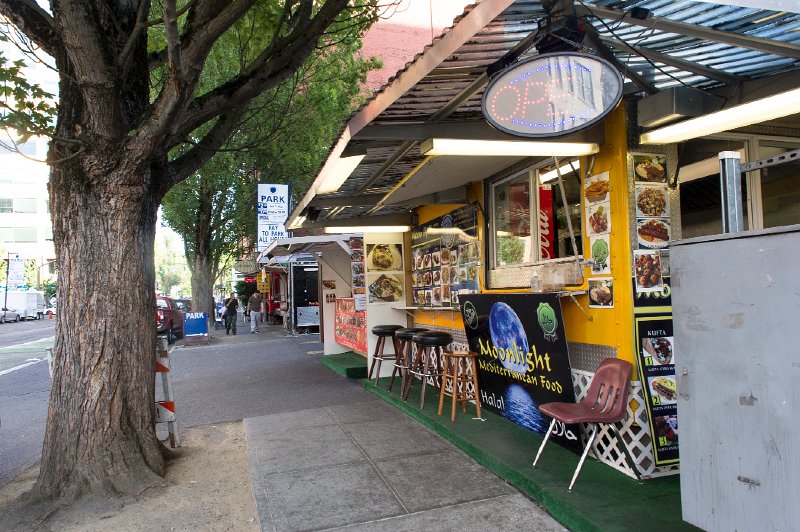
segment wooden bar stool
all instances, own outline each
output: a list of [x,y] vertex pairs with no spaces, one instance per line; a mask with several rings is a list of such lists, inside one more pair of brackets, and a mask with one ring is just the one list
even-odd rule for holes
[[399,372],[401,379],[401,395],[405,389],[409,373],[413,359],[413,349],[414,345],[412,339],[414,334],[427,331],[429,329],[413,327],[415,328],[402,328],[395,331],[394,336],[398,349],[387,390],[391,391],[396,374]]
[[[394,332],[399,329],[404,328],[400,325],[379,325],[372,328],[372,333],[378,337],[368,375],[368,379],[372,380],[372,375],[377,363],[377,373],[375,383],[377,386],[380,376],[380,371],[382,360],[394,360],[398,351],[397,344],[394,338]],[[384,354],[384,347],[387,338],[391,338],[394,346],[394,353]]]
[[425,392],[428,379],[432,378],[435,386],[439,387],[441,378],[441,355],[444,348],[453,342],[452,336],[448,333],[436,331],[429,331],[413,334],[412,341],[416,345],[416,350],[413,363],[409,372],[411,376],[408,381],[403,397],[406,401],[414,382],[414,376],[420,377],[422,381],[420,408],[424,408]]
[[[481,413],[476,361],[477,353],[468,351],[466,352],[444,352],[442,385],[440,391],[438,415],[442,414],[448,380],[452,386],[449,394],[452,398],[451,421],[456,421],[456,404],[461,403],[462,411],[466,413],[466,404],[468,400],[475,400],[477,418],[481,418]],[[473,386],[473,392],[468,391],[468,386],[471,382]]]

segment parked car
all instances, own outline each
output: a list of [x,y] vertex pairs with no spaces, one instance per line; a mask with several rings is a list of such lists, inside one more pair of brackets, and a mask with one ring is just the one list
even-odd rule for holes
[[176,299],[174,300],[180,311],[185,312],[192,312],[192,299]]
[[183,314],[174,300],[165,296],[156,296],[157,310],[157,330],[158,334],[166,334],[168,342],[173,343],[175,339],[183,336]]
[[13,309],[3,307],[0,313],[0,323],[11,322],[16,322],[20,321],[20,313]]

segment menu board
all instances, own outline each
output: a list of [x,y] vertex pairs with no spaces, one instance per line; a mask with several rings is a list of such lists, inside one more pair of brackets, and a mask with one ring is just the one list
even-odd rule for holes
[[635,334],[641,379],[649,413],[655,460],[656,465],[667,465],[677,463],[679,459],[678,440],[677,397],[674,353],[672,313],[668,314],[640,315],[635,317]]
[[[551,420],[539,412],[539,405],[551,402],[575,402],[575,398],[560,300],[556,294],[471,294],[462,296],[461,312],[470,349],[478,354],[478,366],[482,406],[516,423],[543,436],[548,430]],[[551,437],[560,444],[573,450],[580,450],[579,429],[577,425],[565,425],[558,422]]]
[[414,304],[418,306],[443,307],[458,306],[460,295],[478,292],[478,277],[480,269],[480,244],[477,237],[477,204],[469,204],[419,226],[414,227],[412,233],[412,282]]
[[360,353],[366,355],[367,351],[367,332],[365,312],[356,310],[354,298],[336,298],[336,307],[334,333],[335,341],[340,344],[351,348],[355,351]]
[[633,251],[633,279],[635,338],[635,350],[638,361],[639,375],[645,397],[653,443],[654,461],[656,466],[673,465],[679,463],[679,430],[677,412],[677,391],[669,267],[669,244],[671,237],[671,210],[668,183],[667,159],[663,154],[635,153],[632,157],[632,173],[635,184],[631,192],[636,216],[632,227],[638,248]]
[[370,243],[366,245],[365,264],[367,273],[366,284],[366,290],[369,304],[405,302],[404,286],[403,255],[403,245],[399,243]]
[[352,291],[356,310],[361,311],[366,310],[366,276],[364,260],[364,243],[362,237],[352,237],[348,240],[351,252]]

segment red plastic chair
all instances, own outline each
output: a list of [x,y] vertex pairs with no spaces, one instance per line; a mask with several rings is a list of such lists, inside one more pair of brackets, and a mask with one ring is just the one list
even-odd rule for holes
[[629,362],[610,357],[601,363],[591,382],[589,389],[584,399],[577,403],[552,402],[541,405],[539,411],[553,419],[532,465],[535,468],[541,454],[557,421],[566,424],[586,423],[593,425],[593,430],[589,438],[567,491],[571,491],[589,451],[592,447],[598,430],[598,425],[602,423],[608,424],[613,430],[631,468],[639,479],[640,477],[638,470],[618,430],[614,424],[624,419],[627,413],[628,397],[632,367]]

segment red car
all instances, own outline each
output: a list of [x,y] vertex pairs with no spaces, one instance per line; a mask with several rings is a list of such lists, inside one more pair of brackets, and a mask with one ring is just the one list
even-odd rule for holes
[[159,335],[166,334],[169,343],[173,343],[175,339],[183,336],[183,332],[184,317],[178,306],[174,300],[165,296],[156,296],[157,310],[156,314],[157,318],[157,331]]

